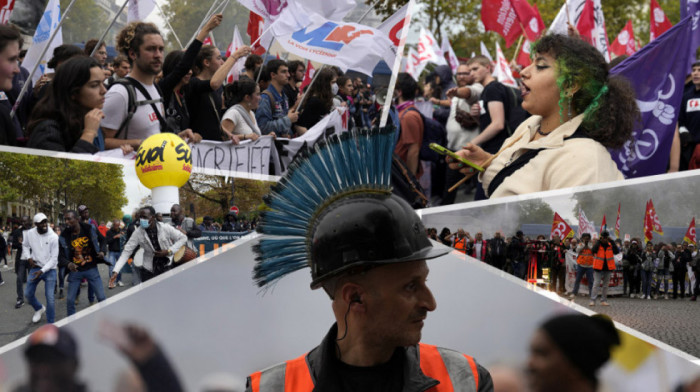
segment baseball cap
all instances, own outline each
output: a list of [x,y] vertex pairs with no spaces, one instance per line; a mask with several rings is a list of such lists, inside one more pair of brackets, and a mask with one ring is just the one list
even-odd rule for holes
[[46,215],[42,213],[38,213],[34,216],[33,221],[35,223],[39,223],[43,221],[48,219]]
[[64,329],[60,329],[52,324],[46,324],[31,334],[27,340],[27,347],[25,351],[25,356],[29,359],[37,359],[49,350],[54,353],[66,358],[76,360],[78,359],[77,344],[71,333]]
[[78,208],[78,212],[81,213],[86,210],[88,209],[88,207],[84,205],[80,205]]

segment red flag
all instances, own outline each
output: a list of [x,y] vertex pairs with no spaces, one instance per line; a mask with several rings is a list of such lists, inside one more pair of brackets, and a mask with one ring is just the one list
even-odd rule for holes
[[554,235],[558,235],[560,239],[573,238],[574,234],[573,230],[567,223],[559,214],[555,212],[551,231],[550,238],[554,236]]
[[536,41],[540,35],[544,32],[545,26],[537,8],[532,6],[525,0],[510,0],[512,6],[518,18],[518,22],[522,27],[525,37],[532,42]]
[[650,42],[668,30],[672,27],[672,25],[666,16],[662,8],[661,8],[656,0],[651,0],[650,9]]
[[621,204],[619,204],[618,207],[618,209],[616,221],[614,230],[615,232],[615,236],[616,238],[620,238],[620,223],[621,221],[620,216],[620,212]]
[[605,213],[600,227],[600,232],[598,233],[602,234],[604,232],[602,231],[607,231],[607,226]]
[[210,45],[214,46],[213,45],[213,43],[211,37],[207,36],[203,42],[203,46]]
[[659,218],[655,210],[652,200],[650,198],[649,202],[650,210],[650,219],[651,229],[655,232],[661,235],[664,235],[663,229],[660,223],[660,222]]
[[315,72],[315,70],[311,63],[312,62],[307,62],[307,65],[305,73],[300,89],[302,91],[310,84]]
[[581,37],[587,42],[595,46],[593,39],[593,31],[595,27],[595,13],[594,4],[592,0],[586,0],[583,9],[576,27]]
[[7,24],[9,20],[13,10],[15,2],[15,0],[0,0],[0,24]]
[[695,218],[693,217],[685,235],[683,240],[689,244],[697,245],[696,234],[695,222]]
[[518,38],[522,34],[517,15],[509,0],[482,0],[481,19],[487,31],[493,31],[499,34],[505,38],[506,47],[510,47]]
[[632,21],[628,19],[628,21],[624,28],[618,35],[614,42],[610,45],[610,50],[615,56],[630,55],[635,54],[636,48],[634,34],[633,30]]
[[532,63],[531,59],[530,46],[531,46],[530,41],[526,39],[523,42],[519,52],[516,58],[516,63],[524,68],[528,66]]
[[650,201],[647,201],[646,208],[645,207],[644,227],[643,232],[644,230],[644,242],[646,243],[652,240],[653,239],[652,226],[653,226],[651,218],[651,214]]
[[[259,15],[251,11],[250,13],[248,25],[246,30],[251,40],[251,44],[255,43],[260,37],[262,33],[264,24],[264,19]],[[259,41],[256,44],[252,46],[253,53],[260,55],[264,54],[266,50],[261,45]]]

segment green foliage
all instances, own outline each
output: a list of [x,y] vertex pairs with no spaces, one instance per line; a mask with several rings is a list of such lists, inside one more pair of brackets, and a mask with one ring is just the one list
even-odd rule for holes
[[554,216],[554,212],[548,204],[540,199],[531,199],[516,204],[519,210],[519,218],[521,224],[551,224]]
[[[167,19],[184,45],[195,35],[197,28],[205,17],[207,12],[214,2],[213,0],[199,1],[201,0],[171,0],[162,7]],[[241,5],[236,0],[231,0],[224,12],[224,16],[223,21],[220,26],[213,31],[215,42],[220,49],[225,49],[231,42],[233,34],[234,28],[237,25],[244,42],[249,41],[246,31],[249,17],[249,10]],[[167,50],[180,49],[172,33],[169,33],[166,40]]]
[[[195,214],[192,218],[208,215],[219,221],[223,221],[223,217],[227,214],[232,203],[239,208],[239,214],[248,216],[257,215],[265,206],[261,203],[262,197],[268,193],[273,183],[246,179],[204,175],[195,173],[190,178],[186,185],[181,188],[180,199],[180,204],[186,211],[190,211],[190,204],[194,205]],[[232,198],[232,188],[235,193]]]
[[126,188],[123,178],[122,166],[84,161],[51,158],[30,155],[7,153],[0,153],[0,200],[4,202],[16,201],[32,205],[48,215],[55,218],[67,209],[76,209],[78,205],[84,204],[90,208],[91,216],[98,221],[121,217],[121,208],[128,203],[124,194]]
[[[74,43],[85,42],[92,38],[99,38],[104,32],[104,30],[110,21],[107,14],[102,8],[98,6],[94,0],[76,0],[69,12],[66,16],[66,20],[62,26],[63,40],[66,43]],[[60,0],[62,14],[69,4],[71,0]],[[49,52],[48,56],[50,59],[51,55]],[[120,1],[119,5],[123,4]]]

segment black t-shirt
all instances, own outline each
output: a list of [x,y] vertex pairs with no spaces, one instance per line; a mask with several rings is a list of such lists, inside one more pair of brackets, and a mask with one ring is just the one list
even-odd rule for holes
[[330,112],[319,98],[315,96],[309,96],[303,104],[304,106],[303,110],[299,116],[297,123],[297,125],[304,127],[309,129],[315,125],[326,115]]
[[295,104],[297,97],[299,93],[299,89],[295,87],[293,87],[289,84],[285,84],[283,88],[283,94],[287,96],[289,104],[290,108],[291,107]]
[[402,348],[397,348],[390,360],[386,363],[370,367],[359,367],[348,365],[337,359],[334,359],[334,365],[337,371],[338,377],[339,390],[351,392],[357,391],[370,392],[398,392],[403,390],[403,368],[405,352]]
[[497,81],[493,81],[484,87],[481,97],[480,103],[481,109],[481,114],[479,118],[480,126],[480,134],[492,121],[488,108],[488,102],[502,102],[504,111],[504,128],[496,135],[491,139],[481,144],[481,147],[487,152],[493,154],[498,151],[508,136],[507,131],[505,126],[508,118],[508,93],[506,86]]
[[694,143],[700,143],[700,89],[697,89],[693,86],[685,91],[682,101],[679,116],[679,126],[685,126],[688,130]]
[[78,265],[78,271],[85,271],[97,267],[97,251],[91,238],[91,232],[92,226],[88,224],[80,224],[80,231],[77,235],[72,228],[67,228],[63,234],[69,249],[69,257],[72,262]]
[[196,77],[192,77],[186,87],[185,98],[190,120],[190,127],[192,131],[201,135],[204,140],[222,141],[222,137],[221,124],[220,124],[222,101],[222,89],[212,90],[209,80],[202,80]]

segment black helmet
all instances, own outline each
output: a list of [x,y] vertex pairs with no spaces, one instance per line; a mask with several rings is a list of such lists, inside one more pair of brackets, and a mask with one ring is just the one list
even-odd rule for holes
[[382,193],[363,193],[345,197],[333,203],[322,212],[312,227],[311,257],[312,279],[311,288],[316,289],[327,279],[354,269],[394,263],[434,258],[446,254],[449,250],[445,248],[434,248],[425,234],[425,229],[419,218],[406,201],[392,194]]

